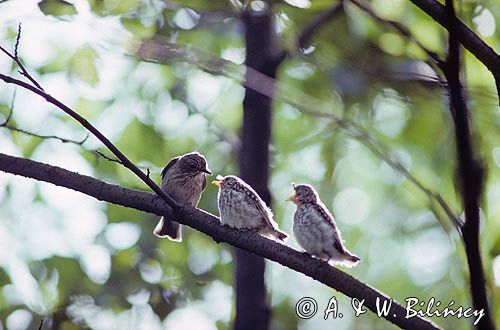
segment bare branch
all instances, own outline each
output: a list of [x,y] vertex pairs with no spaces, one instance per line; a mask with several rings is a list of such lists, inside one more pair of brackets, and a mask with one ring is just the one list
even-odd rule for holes
[[21,23],[19,23],[18,26],[18,30],[16,40],[14,51],[14,57],[17,58],[18,58],[18,48],[21,36]]
[[[340,0],[339,3],[322,12],[316,17],[307,25],[302,29],[297,38],[297,48],[306,48],[307,44],[311,41],[316,33],[324,26],[329,23],[340,14],[343,12],[344,6],[344,0]],[[289,55],[291,50],[284,49],[275,56],[275,62],[279,63],[283,60]]]
[[64,143],[71,143],[77,145],[82,145],[86,142],[90,135],[86,135],[82,140],[75,140],[61,137],[54,135],[45,135],[32,132],[22,129],[16,127],[8,124],[2,124],[0,127],[3,127],[9,130],[21,133],[42,139],[55,139],[60,141]]
[[19,24],[18,29],[18,33],[16,39],[15,49],[14,54],[11,53],[4,48],[5,47],[0,46],[0,50],[13,60],[15,61],[15,63],[19,66],[20,70],[20,74],[24,76],[36,87],[40,90],[42,91],[44,90],[41,86],[28,72],[25,68],[20,59],[17,55],[18,47],[20,39],[21,33],[21,24]]
[[434,0],[409,0],[422,10],[438,23],[449,31],[454,30],[455,38],[482,63],[484,64],[493,75],[496,83],[497,91],[500,104],[500,56],[475,33],[470,29],[460,20],[455,16],[451,19],[448,18],[446,8],[440,3]]
[[337,5],[333,6],[321,13],[304,28],[300,34],[297,41],[299,48],[305,48],[310,41],[317,32],[325,25],[329,23],[340,14],[343,12],[344,6],[344,0],[340,0],[340,1]]
[[411,173],[406,168],[403,164],[393,157],[387,152],[390,148],[381,144],[380,142],[376,142],[367,132],[365,129],[358,125],[341,120],[337,120],[336,123],[339,127],[343,128],[348,134],[363,144],[393,169],[401,174],[418,188],[428,197],[431,202],[433,201],[437,203],[442,209],[451,221],[454,226],[459,232],[463,224],[461,219],[452,211],[450,206],[446,203],[444,199],[440,194],[433,191],[419,180]]
[[64,143],[72,143],[78,145],[82,145],[86,142],[89,137],[88,133],[83,139],[78,141],[72,139],[64,138],[54,135],[45,135],[36,133],[26,130],[18,128],[12,125],[8,124],[13,115],[14,105],[16,94],[17,89],[15,89],[14,92],[10,107],[9,112],[4,122],[0,126],[5,128],[9,130],[21,133],[35,137],[43,139],[56,139]]
[[[284,266],[308,276],[344,294],[349,297],[364,301],[364,305],[373,312],[377,311],[377,299],[381,303],[392,298],[387,295],[318,259],[313,258],[306,254],[297,251],[289,247],[261,236],[251,231],[235,229],[220,225],[219,219],[213,215],[201,210],[177,204],[171,208],[153,194],[148,192],[129,189],[116,185],[106,183],[91,177],[71,172],[62,168],[30,160],[7,155],[0,153],[0,170],[6,172],[50,183],[77,191],[100,200],[163,216],[175,217],[176,221],[202,232],[213,238],[217,242],[225,242],[278,263]],[[439,329],[434,323],[418,316],[407,318],[405,307],[393,300],[390,312],[383,318],[405,329],[423,330],[428,329]]]
[[113,143],[83,117],[61,102],[44,91],[27,83],[6,75],[0,74],[0,79],[7,83],[13,84],[24,88],[44,98],[47,102],[52,104],[73,118],[91,133],[99,140],[122,162],[125,167],[129,169],[145,183],[168,204],[172,206],[178,203],[170,197],[142,171],[127,158]]
[[123,165],[123,163],[118,159],[107,155],[97,150],[92,151],[98,156],[103,158],[109,161],[118,163],[119,164]]
[[439,71],[433,67],[437,65],[439,69],[443,62],[436,53],[430,50],[423,45],[418,39],[414,37],[408,29],[403,25],[397,22],[383,18],[377,14],[366,4],[361,0],[350,0],[350,2],[354,4],[363,11],[376,20],[382,23],[391,27],[403,36],[417,45],[421,49],[424,51],[431,61],[426,63],[433,68],[437,75]]

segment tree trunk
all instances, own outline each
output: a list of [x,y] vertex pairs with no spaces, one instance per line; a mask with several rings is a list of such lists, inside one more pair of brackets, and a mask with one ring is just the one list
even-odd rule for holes
[[[271,196],[267,186],[269,175],[269,145],[271,137],[272,112],[272,99],[247,88],[244,100],[244,114],[241,141],[242,145],[239,157],[240,177],[251,185],[270,207]],[[270,310],[266,298],[266,289],[264,277],[265,265],[264,259],[260,257],[240,249],[236,249],[236,307],[235,330],[264,330],[268,328],[270,316]],[[273,53],[273,38],[274,28],[270,12],[266,9],[258,12],[248,10],[243,17],[246,29],[246,65],[271,77],[275,77],[279,61],[275,60]]]

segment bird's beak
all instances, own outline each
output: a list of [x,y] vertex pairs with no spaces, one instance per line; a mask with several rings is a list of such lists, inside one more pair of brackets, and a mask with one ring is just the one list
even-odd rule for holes
[[200,169],[200,171],[205,173],[209,175],[213,175],[212,174],[211,170],[207,167],[204,169]]
[[211,182],[212,184],[218,187],[222,187],[222,181],[216,180],[215,180]]
[[291,196],[286,199],[286,201],[290,201],[296,203],[297,203],[296,194],[294,191]]

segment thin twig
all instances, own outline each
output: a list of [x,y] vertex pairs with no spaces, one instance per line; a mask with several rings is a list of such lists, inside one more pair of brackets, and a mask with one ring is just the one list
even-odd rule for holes
[[411,173],[407,170],[405,166],[392,156],[385,150],[389,150],[388,146],[383,146],[380,142],[376,142],[367,132],[367,131],[358,125],[341,120],[337,120],[336,122],[338,126],[342,128],[351,136],[363,144],[392,168],[401,174],[423,192],[431,201],[434,200],[443,210],[457,230],[460,231],[462,224],[461,220],[451,209],[440,194],[433,191],[426,186]]
[[123,165],[134,173],[138,177],[172,208],[179,207],[178,203],[168,195],[154,182],[140,169],[127,158],[109,139],[83,117],[60,101],[44,91],[41,87],[26,71],[18,59],[0,46],[1,50],[16,61],[20,65],[22,70],[26,72],[25,76],[34,84],[34,86],[22,81],[7,75],[0,74],[0,79],[7,83],[16,85],[27,89],[43,98],[49,103],[54,105],[74,119],[90,132],[99,140],[121,161]]
[[[84,149],[85,151],[93,153],[96,157],[102,158],[111,162],[113,162],[117,163],[121,165],[124,165],[118,158],[107,155],[104,153],[97,150],[90,150]],[[150,177],[150,173],[151,171],[149,166],[146,166],[136,165],[137,167],[146,171],[147,178],[148,177]],[[154,172],[160,172],[162,168],[155,168]]]
[[10,107],[9,112],[4,122],[0,124],[0,127],[3,127],[9,130],[21,133],[35,137],[43,139],[56,139],[64,143],[72,143],[78,145],[83,145],[89,137],[88,133],[83,139],[79,141],[61,137],[54,135],[45,135],[32,132],[27,130],[21,129],[9,124],[9,122],[13,116],[14,106],[16,96],[17,88],[14,91]]
[[14,57],[17,58],[18,58],[18,48],[21,36],[21,23],[19,23],[18,26],[18,30],[16,38],[16,41],[14,49]]
[[[322,12],[304,27],[297,37],[297,47],[300,49],[306,48],[307,43],[309,43],[322,27],[329,23],[339,15],[343,12],[344,6],[344,0],[340,0],[339,3],[329,8]],[[279,63],[288,56],[290,55],[291,50],[285,49],[276,55],[275,61]]]
[[305,48],[310,41],[320,28],[329,23],[340,14],[343,12],[344,6],[344,0],[340,0],[338,4],[327,9],[321,13],[304,28],[297,39],[297,43],[300,48]]
[[45,91],[44,90],[38,82],[31,76],[22,63],[20,59],[17,55],[17,52],[21,35],[21,24],[19,24],[18,27],[18,33],[16,39],[15,49],[13,54],[6,50],[4,47],[0,46],[0,50],[13,60],[14,60],[17,65],[18,65],[20,69],[19,73],[24,76],[35,86],[39,89],[43,91]]
[[74,140],[57,136],[55,135],[46,135],[35,133],[6,124],[2,124],[4,125],[0,125],[0,127],[3,127],[9,130],[22,133],[28,135],[42,139],[55,139],[60,141],[64,143],[71,143],[77,145],[82,145],[86,142],[89,137],[88,133],[82,140]]
[[377,14],[366,4],[360,0],[351,0],[349,1],[355,5],[370,16],[376,20],[384,24],[389,26],[406,38],[416,44],[419,48],[423,50],[426,55],[432,60],[430,61],[426,61],[427,64],[432,67],[437,75],[439,71],[434,67],[436,66],[440,67],[440,65],[444,62],[439,58],[438,54],[424,46],[418,39],[414,37],[410,31],[404,26],[398,22],[383,18]]
[[494,49],[487,44],[474,32],[455,16],[450,20],[448,16],[446,8],[442,4],[435,0],[409,0],[418,7],[438,23],[449,31],[454,30],[455,38],[470,52],[481,62],[485,65],[488,70],[492,73],[495,81],[500,104],[500,55],[496,53]]
[[118,159],[107,155],[97,150],[93,150],[93,151],[96,155],[105,159],[109,161],[118,163],[122,165],[124,164]]

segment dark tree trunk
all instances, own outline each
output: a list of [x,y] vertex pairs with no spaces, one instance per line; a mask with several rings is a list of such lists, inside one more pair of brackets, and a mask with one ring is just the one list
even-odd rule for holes
[[447,61],[441,66],[447,80],[450,100],[450,110],[454,120],[457,158],[457,178],[461,193],[465,216],[465,222],[461,232],[463,238],[469,269],[472,302],[475,310],[483,310],[485,314],[476,326],[481,330],[494,330],[495,326],[489,308],[485,277],[480,250],[480,203],[484,181],[484,169],[476,157],[472,139],[472,134],[469,122],[469,113],[467,105],[465,92],[460,79],[461,63],[461,50],[458,38],[458,26],[453,1],[446,0],[446,11],[449,24],[449,50]]
[[[272,99],[247,88],[244,101],[244,114],[241,141],[242,145],[239,157],[240,176],[253,187],[266,203],[270,206],[271,196],[268,189],[269,167],[269,145],[271,137],[272,111]],[[266,297],[266,288],[264,278],[265,264],[263,258],[240,249],[236,249],[236,307],[235,330],[264,330],[268,328],[270,312]],[[246,29],[246,65],[269,76],[274,78],[280,61],[275,59],[273,52],[273,39],[274,29],[271,15],[268,10],[254,12],[249,10],[243,17]]]

